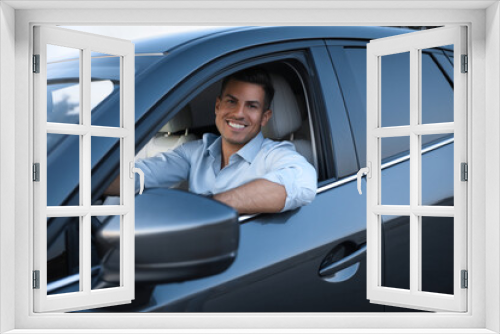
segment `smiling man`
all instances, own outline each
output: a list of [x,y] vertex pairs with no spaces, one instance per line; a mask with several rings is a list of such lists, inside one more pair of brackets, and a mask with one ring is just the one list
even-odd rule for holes
[[255,213],[269,213],[290,210],[309,203],[314,199],[316,192],[316,172],[306,159],[296,152],[292,143],[285,141],[278,142],[263,137],[261,130],[273,115],[270,106],[275,91],[268,73],[261,68],[250,68],[230,75],[223,80],[220,96],[215,101],[215,123],[221,135],[205,134],[201,140],[186,143],[171,151],[137,162],[136,166],[145,173],[145,188],[170,187],[184,180],[189,180],[190,191],[209,196],[234,208],[240,213],[250,214]]

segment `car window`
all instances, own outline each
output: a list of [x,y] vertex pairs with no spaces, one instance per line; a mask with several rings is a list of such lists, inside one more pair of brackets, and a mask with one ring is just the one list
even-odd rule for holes
[[[187,102],[176,115],[170,118],[168,122],[163,124],[159,131],[153,135],[146,144],[137,154],[136,158],[147,158],[172,149],[188,140],[201,139],[205,133],[219,133],[215,125],[214,107],[216,99],[220,93],[222,79],[210,84]],[[294,130],[280,138],[272,138],[274,132],[263,130],[263,134],[274,140],[289,140],[293,142],[297,149],[312,165],[316,166],[316,155],[314,151],[309,116],[309,105],[306,96],[305,87],[299,75],[290,64],[282,62],[274,62],[261,65],[267,69],[273,79],[279,79],[281,96],[287,96],[289,103],[288,108],[295,106],[293,110],[297,112],[300,124]],[[273,117],[280,119],[286,119],[285,112],[292,112],[283,105],[283,100],[281,105],[273,105]],[[168,141],[164,139],[166,129],[172,129],[172,124],[175,129],[168,137],[177,139]],[[286,129],[290,124],[280,125]],[[168,112],[167,108],[161,112]],[[182,127],[177,126],[182,123]]]
[[[453,94],[452,77],[447,76],[443,65],[435,61],[441,57],[445,60],[442,50],[438,50],[438,56],[433,56],[430,51],[423,54],[422,90],[426,97],[423,101],[423,114],[422,123],[453,122]],[[366,48],[344,47],[345,58],[354,82],[354,87],[346,87],[344,82],[340,79],[343,90],[352,89],[357,91],[357,101],[346,101],[356,146],[360,166],[366,166]],[[405,64],[408,60],[404,54],[393,57],[389,61],[384,63],[387,75],[382,75],[383,84],[390,86],[392,91],[396,91],[395,97],[390,96],[385,98],[396,102],[384,104],[385,115],[382,120],[383,126],[393,126],[409,124],[409,115],[401,111],[401,101],[409,101],[409,71],[398,71],[398,69],[405,68]],[[385,148],[382,153],[382,162],[386,162],[399,156],[408,154],[409,145],[403,140],[388,140]],[[423,136],[423,148],[451,135],[443,135]]]

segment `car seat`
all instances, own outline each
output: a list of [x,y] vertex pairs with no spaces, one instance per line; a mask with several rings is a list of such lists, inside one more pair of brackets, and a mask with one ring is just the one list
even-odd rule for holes
[[[267,124],[262,129],[263,135],[267,138],[275,140],[290,140],[295,146],[297,151],[302,155],[315,167],[314,156],[310,140],[305,138],[296,138],[295,133],[303,126],[302,115],[307,113],[301,111],[297,98],[289,84],[282,76],[272,73],[271,78],[275,91],[274,97],[270,107],[273,113],[271,118]],[[304,122],[306,126],[309,122]]]
[[[188,133],[192,123],[191,108],[187,105],[179,112],[159,130],[157,134],[137,153],[136,158],[142,159],[154,156],[160,153],[175,149],[177,147],[186,142],[196,140],[198,136]],[[102,205],[119,205],[120,201],[119,196],[106,196]],[[175,186],[175,188],[188,190],[188,184],[186,180]],[[98,216],[98,219],[102,222],[107,216]]]
[[144,158],[153,157],[159,153],[172,150],[184,143],[198,139],[196,135],[188,133],[192,123],[191,109],[187,104],[182,110],[177,113],[174,117],[161,128],[158,132],[145,146],[138,156],[140,158]]

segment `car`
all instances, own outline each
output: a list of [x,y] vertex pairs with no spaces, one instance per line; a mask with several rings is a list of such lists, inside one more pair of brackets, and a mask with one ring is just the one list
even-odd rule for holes
[[[175,34],[136,41],[135,78],[136,158],[144,158],[199,138],[206,132],[218,133],[214,123],[214,107],[223,77],[240,69],[258,65],[268,69],[276,89],[276,97],[272,107],[277,126],[264,129],[264,135],[276,140],[290,140],[318,172],[318,189],[316,199],[309,205],[284,213],[237,216],[234,210],[208,198],[187,192],[185,183],[173,189],[146,189],[143,195],[136,197],[136,298],[131,304],[88,310],[94,312],[376,312],[408,310],[369,303],[366,297],[366,196],[357,193],[356,172],[366,165],[366,46],[369,40],[408,33],[414,30],[397,27],[319,27],[229,27]],[[79,270],[79,224],[76,218],[55,217],[47,219],[48,295],[78,290]],[[421,225],[427,241],[422,247],[423,291],[453,294],[453,220],[431,217]],[[47,205],[79,205],[78,136],[49,134],[47,138]],[[451,46],[424,50],[422,80],[427,122],[453,122],[453,51]],[[453,180],[447,171],[453,161],[453,134],[422,136],[422,201],[429,205],[453,205]],[[105,217],[92,217],[92,269],[94,290],[119,286],[119,216]],[[382,286],[409,288],[409,217],[383,216]],[[93,54],[91,88],[102,93],[92,103],[92,125],[116,126],[119,115],[119,58]],[[409,139],[384,137],[382,145],[382,200],[395,205],[409,202]],[[79,65],[74,59],[49,64],[47,83],[48,122],[78,123],[78,115],[72,105],[71,91],[78,85]],[[116,204],[116,199],[103,193],[119,173],[120,140],[112,138],[92,137],[92,205]],[[385,127],[405,124],[407,115],[399,108],[409,95],[409,72],[402,71],[408,59],[403,54],[394,56],[383,63],[382,83],[397,92],[382,96],[384,112],[381,120]]]

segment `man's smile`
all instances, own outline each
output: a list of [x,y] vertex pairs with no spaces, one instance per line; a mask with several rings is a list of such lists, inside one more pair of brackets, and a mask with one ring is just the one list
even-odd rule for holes
[[246,128],[247,126],[247,125],[239,123],[237,123],[231,120],[226,120],[227,124],[232,128],[236,130],[240,130]]

